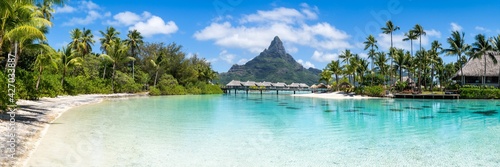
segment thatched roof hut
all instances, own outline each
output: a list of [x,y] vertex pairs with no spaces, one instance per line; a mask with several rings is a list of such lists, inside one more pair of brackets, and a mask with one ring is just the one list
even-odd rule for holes
[[228,87],[238,87],[242,86],[240,81],[236,80],[233,80],[226,85]]
[[272,87],[271,82],[267,82],[263,81],[265,82],[257,82],[256,85],[260,87],[262,86],[265,87],[271,87],[271,85]]
[[315,84],[314,84],[309,88],[316,89],[319,87]]
[[243,82],[242,85],[246,87],[255,86],[256,86],[256,82],[254,81],[246,81],[248,82]]
[[302,88],[309,88],[309,86],[307,84],[303,83],[299,83],[299,87]]
[[[463,76],[468,77],[480,77],[484,75],[484,57],[483,57],[479,59],[472,59],[470,60],[464,65],[463,70]],[[486,56],[486,75],[484,76],[491,77],[498,77],[500,74],[500,64],[495,64],[494,63],[492,59],[490,59],[488,55],[483,55]],[[498,52],[487,52],[489,53],[494,54],[496,59],[500,62],[500,53]],[[458,72],[453,77],[459,80],[460,78],[461,72],[459,69]]]
[[290,88],[299,88],[300,86],[300,84],[298,83],[293,83],[287,86]]
[[282,83],[279,82],[275,83],[271,83],[272,86],[279,88],[283,88],[287,86],[285,83]]
[[323,83],[321,83],[317,85],[317,88],[321,88],[326,89],[329,87]]

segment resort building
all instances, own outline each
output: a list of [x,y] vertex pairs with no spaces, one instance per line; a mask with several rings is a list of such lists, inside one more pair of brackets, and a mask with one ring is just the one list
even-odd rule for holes
[[271,83],[272,82],[267,82],[263,81],[265,82],[258,82],[255,84],[259,87],[265,87],[267,89],[274,89],[274,88]]
[[242,86],[241,82],[237,80],[233,80],[226,85],[228,88],[234,89],[241,88]]
[[277,89],[285,89],[287,85],[284,83],[276,82],[278,83],[272,83],[272,86],[276,88]]
[[[465,79],[465,85],[478,85],[499,86],[500,84],[499,78],[500,74],[500,55],[498,52],[494,52],[496,60],[499,62],[496,65],[493,61],[488,55],[483,55],[486,56],[486,75],[485,72],[485,59],[484,57],[477,59],[471,59],[464,65],[463,70],[463,75]],[[461,82],[461,72],[459,69],[452,79],[459,83]]]

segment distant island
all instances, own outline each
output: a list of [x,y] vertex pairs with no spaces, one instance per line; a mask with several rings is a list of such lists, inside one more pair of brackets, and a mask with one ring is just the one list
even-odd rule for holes
[[221,84],[226,84],[233,80],[248,81],[246,80],[259,81],[275,82],[296,83],[305,83],[309,85],[316,84],[319,79],[320,70],[313,68],[306,69],[293,58],[290,54],[286,53],[283,43],[277,35],[268,47],[256,57],[243,65],[238,65],[236,64],[231,67],[227,73],[220,73],[220,80]]

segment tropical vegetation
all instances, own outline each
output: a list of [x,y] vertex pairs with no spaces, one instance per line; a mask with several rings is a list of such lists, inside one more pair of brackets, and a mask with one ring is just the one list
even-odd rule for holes
[[[102,37],[98,41],[101,45],[100,51],[95,49],[94,31],[84,28],[75,28],[68,34],[71,41],[68,45],[61,48],[54,48],[48,44],[46,36],[52,24],[53,5],[62,5],[64,0],[3,0],[0,4],[0,50],[1,63],[0,90],[3,95],[7,95],[8,59],[9,55],[15,55],[15,99],[37,99],[41,97],[54,97],[58,95],[70,95],[96,93],[149,92],[153,95],[202,94],[222,93],[221,89],[212,83],[217,79],[218,75],[212,68],[208,61],[195,55],[189,56],[182,50],[182,46],[175,43],[149,43],[144,41],[141,33],[136,30],[129,31],[124,39],[120,38],[120,33],[112,26],[103,31],[98,31]],[[0,108],[5,109],[7,105],[12,104],[6,96],[0,99]]]

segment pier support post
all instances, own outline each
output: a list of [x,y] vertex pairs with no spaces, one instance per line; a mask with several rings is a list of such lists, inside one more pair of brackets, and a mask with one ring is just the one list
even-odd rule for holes
[[247,95],[249,91],[249,90],[247,88],[246,93]]
[[276,90],[276,93],[279,94],[279,90]]

